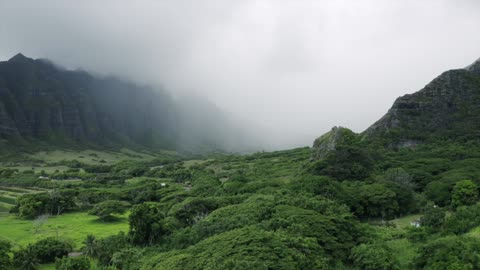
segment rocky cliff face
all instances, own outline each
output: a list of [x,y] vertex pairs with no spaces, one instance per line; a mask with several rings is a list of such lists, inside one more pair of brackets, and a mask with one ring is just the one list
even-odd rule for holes
[[344,128],[334,128],[329,132],[315,140],[312,150],[312,159],[322,159],[330,152],[336,150],[336,146],[347,142],[345,138],[357,138],[365,146],[374,143],[393,148],[414,147],[419,144],[439,139],[458,140],[480,140],[480,59],[464,69],[452,70],[443,73],[418,92],[397,98],[390,110],[379,120],[361,134],[356,134]]
[[385,116],[368,128],[362,135],[368,139],[382,136],[394,139],[398,145],[408,145],[436,138],[479,138],[480,132],[480,62],[478,61],[464,69],[447,71],[435,79],[423,89],[415,93],[399,97]]
[[315,140],[313,145],[312,152],[312,159],[321,159],[326,157],[329,152],[335,151],[338,145],[349,143],[357,137],[357,134],[346,128],[340,127],[333,127],[330,131]]
[[71,71],[63,69],[46,60],[35,60],[19,54],[9,60],[0,63],[0,153],[3,145],[12,145],[14,150],[20,144],[41,142],[52,146],[67,145],[103,145],[126,146],[130,144],[156,149],[173,149],[185,152],[234,151],[251,151],[260,149],[263,144],[252,131],[239,124],[234,118],[200,96],[189,96],[174,100],[166,91],[138,85],[118,78],[99,78],[82,71]]
[[147,87],[142,87],[113,78],[96,78],[84,72],[76,72],[63,70],[44,60],[34,60],[19,54],[5,62],[0,62],[0,138],[28,140],[32,139],[49,140],[53,142],[60,140],[95,143],[130,142],[151,146],[162,143],[174,138],[176,131],[175,109],[170,98],[165,92],[155,91]]

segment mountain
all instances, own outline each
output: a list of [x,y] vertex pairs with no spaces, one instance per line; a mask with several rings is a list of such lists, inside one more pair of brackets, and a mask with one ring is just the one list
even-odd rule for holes
[[58,67],[46,60],[35,60],[28,58],[21,54],[18,54],[6,62],[0,62],[0,137],[9,141],[26,141],[37,140],[55,143],[63,142],[105,144],[124,142],[139,144],[151,147],[167,147],[176,134],[174,107],[172,100],[166,92],[140,86],[114,78],[96,78],[83,71],[68,71]]
[[166,90],[136,84],[132,82],[113,77],[96,77],[84,71],[73,71],[62,68],[47,60],[30,58],[18,53],[8,61],[0,62],[0,142],[3,146],[36,145],[41,144],[51,146],[132,146],[153,149],[171,149],[190,152],[211,151],[234,151],[258,149],[259,143],[253,144],[253,136],[240,127],[234,119],[206,100],[195,95],[175,100]]
[[402,96],[397,99],[387,114],[361,134],[368,139],[382,137],[399,146],[406,146],[436,139],[478,139],[480,134],[480,59],[467,68],[447,71],[436,78],[421,90],[415,93]]
[[424,143],[454,141],[462,142],[480,139],[480,59],[464,69],[449,70],[440,75],[418,92],[397,98],[393,105],[385,115],[362,133],[357,134],[346,128],[340,127],[335,127],[330,131],[315,140],[312,150],[312,159],[324,159],[329,153],[343,147],[359,144],[363,147],[374,144],[393,149],[407,147],[411,148]]

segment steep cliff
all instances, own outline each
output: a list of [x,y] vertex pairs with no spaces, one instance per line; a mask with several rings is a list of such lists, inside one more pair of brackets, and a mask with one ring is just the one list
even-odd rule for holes
[[445,72],[436,78],[424,88],[416,93],[403,96],[397,99],[387,114],[366,130],[363,134],[368,140],[382,137],[401,146],[406,146],[431,140],[448,138],[455,140],[478,139],[480,134],[480,61],[476,62],[465,69],[453,70]]
[[329,152],[336,151],[337,145],[349,143],[345,138],[357,138],[356,144],[360,144],[364,148],[370,145],[376,145],[391,148],[415,147],[420,144],[436,141],[468,141],[480,139],[480,59],[464,69],[446,71],[431,82],[420,91],[397,98],[393,105],[385,115],[362,133],[356,134],[344,128],[336,128],[320,137],[313,143],[312,158],[317,159],[325,158]]
[[0,62],[0,137],[6,140],[40,140],[55,143],[65,142],[102,144],[123,143],[132,143],[152,147],[168,147],[177,133],[176,128],[175,109],[172,101],[167,93],[113,78],[96,78],[85,72],[64,70],[45,60],[34,60],[19,54],[5,62]]

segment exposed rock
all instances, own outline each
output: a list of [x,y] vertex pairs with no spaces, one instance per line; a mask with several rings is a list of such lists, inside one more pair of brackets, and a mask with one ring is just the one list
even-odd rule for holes
[[353,136],[357,135],[347,128],[339,127],[333,127],[331,130],[315,140],[312,149],[312,159],[321,159],[326,157],[328,153],[335,150],[337,145],[340,144],[345,143],[351,140]]
[[114,78],[96,78],[84,72],[68,71],[57,67],[47,61],[28,58],[20,53],[5,62],[0,62],[0,139],[28,139],[42,140],[58,143],[63,141],[82,142],[99,144],[120,143],[131,143],[152,146],[156,145],[175,137],[176,129],[175,109],[169,96],[164,92],[142,87]]
[[386,115],[379,120],[362,133],[364,139],[384,138],[388,144],[397,147],[412,147],[424,141],[436,138],[449,138],[456,139],[460,137],[479,138],[480,132],[480,62],[478,61],[465,69],[447,71],[435,79],[423,89],[413,94],[409,94],[398,98]]

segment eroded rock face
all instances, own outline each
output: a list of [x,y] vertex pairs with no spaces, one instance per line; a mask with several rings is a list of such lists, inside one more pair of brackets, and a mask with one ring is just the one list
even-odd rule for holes
[[339,144],[347,143],[353,139],[357,134],[346,128],[340,127],[333,127],[331,130],[315,140],[312,149],[312,159],[321,159],[326,157],[329,152],[336,150],[336,146]]
[[478,137],[480,133],[480,63],[478,61],[465,69],[447,71],[435,79],[423,89],[413,94],[409,94],[398,98],[386,115],[361,134],[367,139],[372,139],[380,137],[388,137],[397,146],[408,146],[415,145],[423,141],[438,137],[456,138],[460,136]]
[[175,119],[172,119],[174,108],[168,96],[160,91],[155,91],[113,78],[98,79],[84,72],[63,70],[44,60],[34,60],[19,54],[5,62],[0,62],[0,139],[21,138],[19,139],[61,140],[82,141],[92,143],[101,143],[119,140],[148,145],[157,137],[168,137],[173,138],[175,133]]

